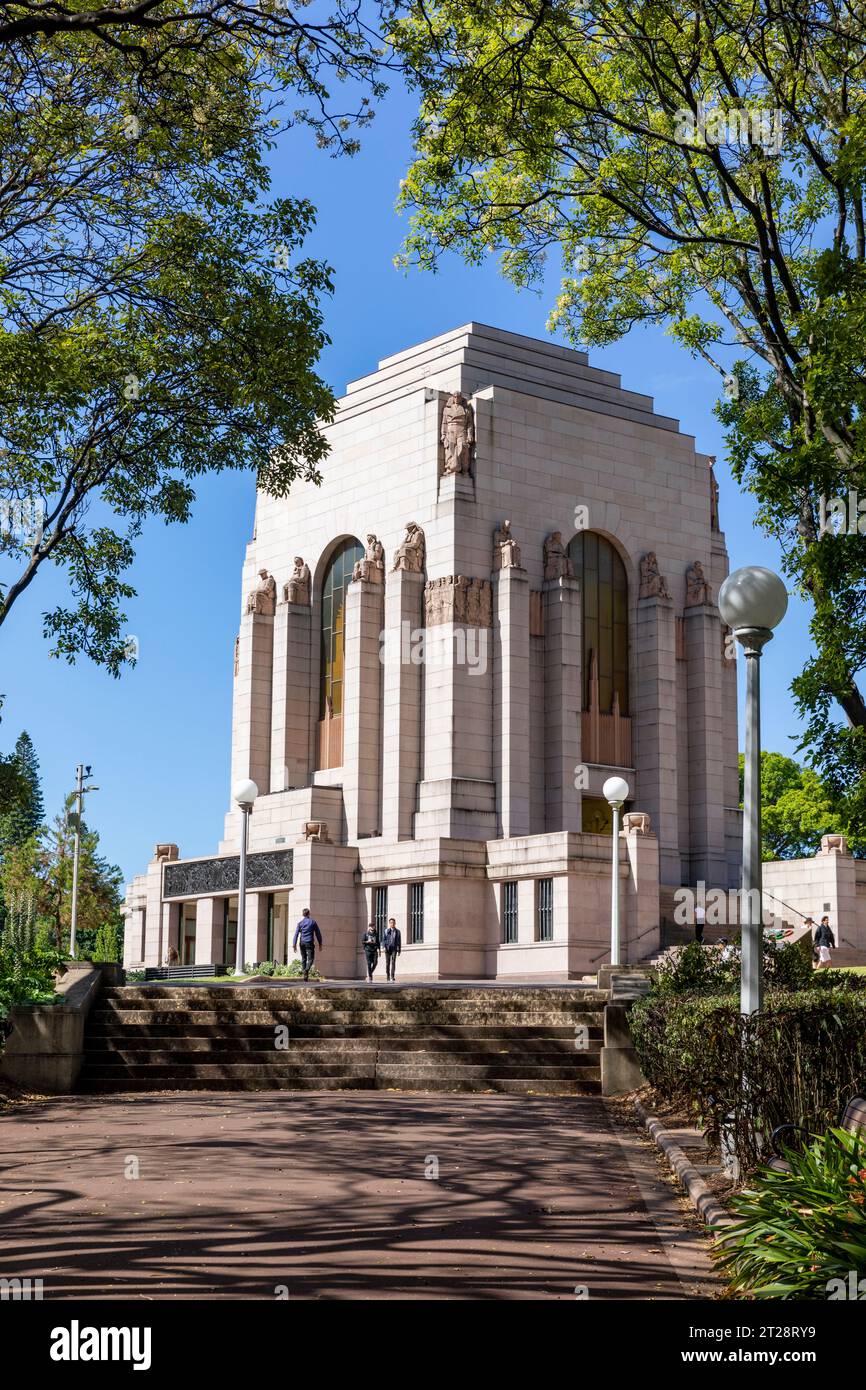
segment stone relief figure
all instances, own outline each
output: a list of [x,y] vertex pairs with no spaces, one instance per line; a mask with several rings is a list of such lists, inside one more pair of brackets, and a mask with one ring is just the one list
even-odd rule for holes
[[179,849],[177,845],[173,843],[166,843],[162,844],[157,844],[154,849],[154,857],[157,861],[164,862],[169,862],[176,861],[179,857]]
[[363,559],[356,561],[353,570],[353,581],[360,581],[376,583],[384,583],[384,547],[374,534],[368,533],[366,539],[365,555]]
[[521,568],[521,554],[520,549],[512,534],[510,520],[506,519],[494,533],[494,569]]
[[237,677],[239,670],[239,635],[235,638],[234,649],[234,676]]
[[562,542],[561,532],[556,531],[546,538],[543,549],[544,559],[544,581],[574,577],[572,563]]
[[309,567],[301,556],[294,557],[292,574],[283,589],[283,599],[290,603],[309,605],[311,601],[311,573]]
[[639,598],[658,597],[665,599],[670,599],[671,595],[668,589],[665,578],[660,572],[655,552],[648,552],[640,559],[639,574]]
[[710,586],[707,580],[700,562],[695,560],[686,570],[686,594],[685,603],[686,607],[712,603],[712,595]]
[[250,613],[273,616],[276,608],[276,582],[266,568],[259,570],[259,582],[248,596],[246,612]]
[[476,627],[490,627],[492,623],[492,587],[489,581],[461,576],[444,576],[430,581],[425,585],[425,620],[428,627],[450,622]]
[[471,472],[471,453],[475,440],[475,431],[473,410],[466,397],[459,392],[455,392],[448,396],[443,409],[440,436],[444,451],[444,474],[467,474]]
[[425,539],[423,530],[415,522],[410,522],[406,524],[404,539],[395,552],[392,571],[398,571],[423,572],[425,556]]
[[711,529],[717,532],[720,528],[719,517],[719,487],[714,472],[715,456],[709,456],[709,465],[710,510]]
[[632,833],[647,835],[651,833],[651,818],[648,812],[626,812],[622,818],[622,834]]

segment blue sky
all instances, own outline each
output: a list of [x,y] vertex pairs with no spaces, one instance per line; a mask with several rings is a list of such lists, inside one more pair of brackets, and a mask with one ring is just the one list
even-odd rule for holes
[[[243,552],[252,530],[255,485],[250,475],[226,474],[202,485],[191,524],[170,528],[153,523],[141,539],[131,581],[140,595],[128,605],[128,631],[140,641],[139,664],[115,681],[83,659],[74,667],[50,658],[41,631],[41,612],[63,599],[64,588],[55,573],[40,578],[17,606],[0,637],[0,690],[5,696],[0,746],[9,750],[22,727],[30,732],[40,757],[47,809],[53,814],[72,785],[77,761],[90,762],[99,790],[92,798],[87,817],[101,835],[103,851],[128,876],[143,869],[156,842],[175,841],[186,856],[215,850],[228,799],[232,666]],[[392,209],[409,156],[412,101],[397,91],[387,99],[354,160],[333,160],[315,149],[305,132],[292,132],[281,141],[273,160],[275,193],[307,196],[317,205],[320,222],[308,249],[330,261],[335,271],[335,294],[325,313],[332,344],[321,361],[322,373],[340,395],[347,381],[374,369],[379,358],[471,319],[542,338],[555,287],[553,278],[544,296],[517,293],[501,279],[494,263],[477,270],[451,259],[436,276],[399,272],[393,266],[405,225]],[[753,500],[739,493],[725,465],[721,430],[711,413],[720,385],[711,369],[693,361],[658,330],[645,330],[591,356],[592,363],[620,373],[626,387],[653,395],[657,411],[677,418],[702,451],[718,454],[722,520],[733,568],[750,562],[779,568],[777,548],[755,529]],[[764,747],[790,753],[797,727],[787,687],[809,647],[806,609],[794,600],[763,661]]]

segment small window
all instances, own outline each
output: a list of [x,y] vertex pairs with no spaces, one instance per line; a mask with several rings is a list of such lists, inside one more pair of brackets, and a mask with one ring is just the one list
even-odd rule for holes
[[381,942],[387,926],[388,918],[388,890],[385,886],[376,888],[374,892],[374,922]]
[[516,944],[518,940],[518,885],[516,881],[507,881],[502,884],[502,940],[504,944]]
[[423,943],[424,935],[424,883],[413,883],[410,888],[410,899],[409,944],[418,944]]
[[543,879],[536,882],[536,941],[553,941],[553,879]]

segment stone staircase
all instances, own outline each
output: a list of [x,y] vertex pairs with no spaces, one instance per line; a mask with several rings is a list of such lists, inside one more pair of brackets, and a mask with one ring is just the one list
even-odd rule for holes
[[106,988],[88,1019],[85,1062],[77,1087],[84,1092],[211,1090],[398,1089],[402,1090],[598,1093],[606,991],[571,987],[346,987],[294,986],[128,987]]

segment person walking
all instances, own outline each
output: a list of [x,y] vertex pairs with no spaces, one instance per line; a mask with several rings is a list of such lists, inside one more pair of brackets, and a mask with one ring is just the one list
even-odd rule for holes
[[815,944],[818,950],[818,957],[817,968],[827,968],[831,961],[830,950],[836,948],[835,938],[830,924],[829,917],[824,915],[815,933]]
[[699,902],[695,907],[694,912],[694,918],[695,940],[698,944],[704,944],[705,907]]
[[316,942],[321,949],[322,943],[322,937],[318,924],[311,916],[309,907],[304,907],[303,915],[297,925],[293,941],[293,950],[297,949],[300,939],[300,954],[304,981],[308,981],[310,973],[314,969]]
[[390,918],[384,935],[383,942],[386,964],[386,979],[395,981],[395,971],[396,959],[401,952],[402,940],[400,931],[397,927],[395,918]]
[[378,931],[374,923],[370,923],[367,928],[362,938],[362,945],[366,959],[367,969],[367,982],[372,983],[375,969],[378,962],[380,945]]

